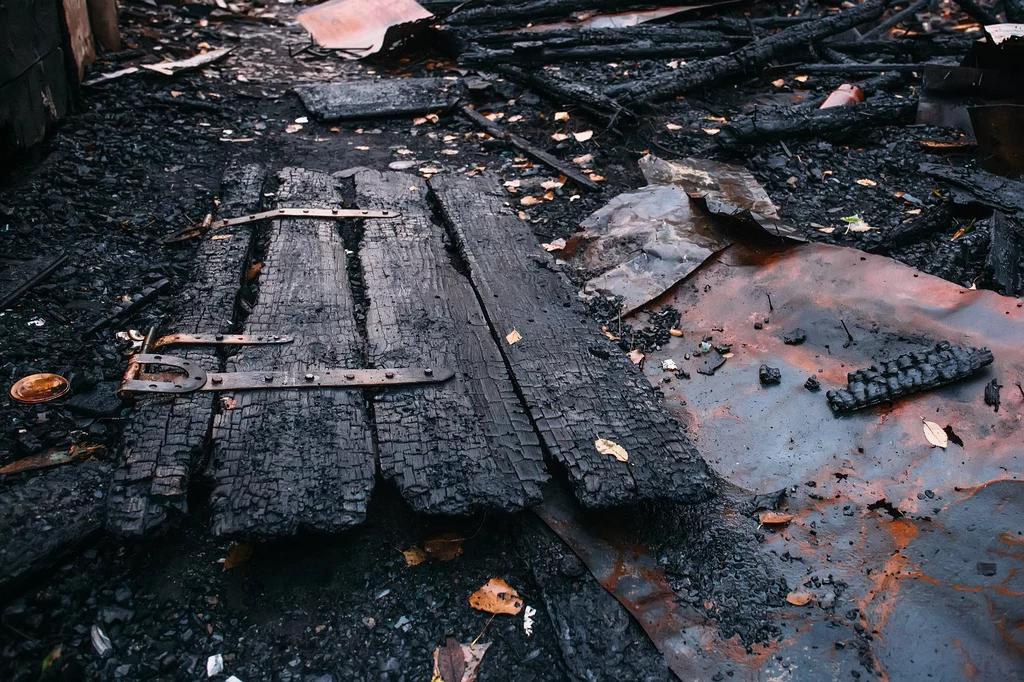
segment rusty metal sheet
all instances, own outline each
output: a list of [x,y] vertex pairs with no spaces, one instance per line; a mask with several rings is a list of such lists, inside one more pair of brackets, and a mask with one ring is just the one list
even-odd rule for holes
[[[682,335],[651,354],[643,371],[664,391],[669,410],[684,423],[705,458],[725,480],[721,498],[671,514],[701,519],[700,533],[727,526],[740,541],[727,546],[749,552],[802,599],[771,606],[765,618],[780,634],[750,646],[722,636],[723,611],[694,609],[672,585],[679,585],[672,558],[701,550],[658,537],[654,549],[641,543],[644,525],[582,515],[555,491],[536,511],[575,550],[598,579],[641,623],[680,679],[808,680],[868,678],[893,681],[1016,679],[1024,668],[1024,391],[1015,385],[1024,378],[1024,302],[985,291],[967,290],[882,257],[828,245],[804,244],[778,249],[731,245],[646,309],[672,304],[682,313]],[[941,342],[990,347],[996,362],[967,380],[838,418],[829,411],[824,390],[845,385],[847,372],[871,365],[873,360]],[[694,372],[694,348],[710,333],[715,343],[732,343],[732,355],[712,377]],[[728,484],[753,493],[787,492],[779,511],[785,522],[759,526],[750,502]],[[951,428],[964,446],[932,447],[923,436],[922,417]],[[984,387],[995,376],[1003,386],[999,412],[984,403]],[[761,363],[782,369],[780,385],[761,386],[757,378]],[[660,369],[667,358],[689,372],[691,380]],[[804,342],[786,345],[783,336],[799,327],[807,333]],[[803,382],[817,376],[822,390],[808,391]],[[628,321],[642,325],[642,311]],[[717,562],[701,569],[717,573]]]
[[315,41],[324,48],[344,50],[355,54],[342,56],[355,58],[378,52],[382,47],[389,28],[430,18],[432,14],[413,0],[332,0],[301,12],[297,16],[298,22],[310,33]]

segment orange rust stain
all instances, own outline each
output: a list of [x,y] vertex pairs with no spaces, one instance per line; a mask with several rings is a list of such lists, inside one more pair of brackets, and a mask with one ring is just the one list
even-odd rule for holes
[[966,586],[954,584],[949,584],[923,574],[920,570],[905,572],[902,577],[916,579],[931,584],[962,592],[977,594],[985,591],[990,590],[1005,596],[1015,597],[1024,597],[1024,593],[1011,590],[1003,585],[985,586]]
[[962,643],[959,639],[954,639],[952,644],[960,651],[964,658],[963,669],[965,679],[971,682],[975,681],[979,672],[978,668],[974,665],[969,653],[964,647]]
[[858,600],[863,618],[867,617],[869,606],[878,598],[875,607],[875,615],[877,619],[877,629],[880,633],[897,604],[901,576],[910,564],[909,558],[901,554],[918,534],[918,528],[908,519],[898,519],[882,527],[889,530],[895,545],[894,553],[886,562],[880,574],[872,575],[873,585],[863,600]]
[[1024,535],[1008,531],[1000,534],[999,539],[1002,543],[1013,545],[1019,545],[1024,546]]

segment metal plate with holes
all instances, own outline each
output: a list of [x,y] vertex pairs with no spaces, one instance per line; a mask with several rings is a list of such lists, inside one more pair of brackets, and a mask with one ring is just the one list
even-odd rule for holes
[[397,212],[389,211],[377,211],[354,209],[326,209],[304,208],[283,208],[226,219],[214,221],[211,225],[212,229],[244,224],[261,220],[280,218],[306,218],[339,219],[395,218],[401,215]]
[[191,345],[214,346],[241,345],[245,346],[252,345],[263,345],[286,344],[294,341],[294,337],[283,335],[257,335],[235,334],[172,334],[160,338],[152,344],[151,349],[156,349],[172,345]]
[[185,394],[197,391],[229,391],[318,388],[382,388],[443,382],[455,375],[452,370],[440,368],[346,369],[317,370],[301,375],[284,372],[246,372],[208,373],[193,362],[178,357],[158,354],[139,354],[132,359],[137,366],[153,365],[180,370],[183,374],[170,381],[147,378],[142,373],[136,378],[122,381],[121,391],[136,393]]

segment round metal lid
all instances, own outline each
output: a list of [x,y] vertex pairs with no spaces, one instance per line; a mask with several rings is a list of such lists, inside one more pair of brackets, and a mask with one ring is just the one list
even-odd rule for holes
[[68,380],[56,374],[42,373],[25,377],[14,384],[10,390],[10,395],[13,400],[23,403],[41,403],[51,401],[64,395],[69,391],[70,387]]

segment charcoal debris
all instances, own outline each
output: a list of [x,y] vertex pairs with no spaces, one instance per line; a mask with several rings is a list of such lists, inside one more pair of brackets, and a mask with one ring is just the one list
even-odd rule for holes
[[798,327],[788,332],[784,333],[783,338],[784,343],[788,345],[798,345],[803,343],[807,337],[806,331]]
[[778,368],[771,367],[766,364],[762,364],[759,368],[758,372],[759,380],[761,385],[776,385],[781,383],[781,370]]
[[869,368],[848,373],[848,385],[846,389],[831,390],[826,393],[828,404],[835,415],[888,402],[970,377],[981,368],[993,363],[994,357],[989,349],[954,346],[947,342],[937,343],[934,348],[903,354],[891,360],[877,362]]
[[998,383],[998,378],[994,378],[985,386],[984,397],[985,404],[994,407],[994,411],[998,413],[1001,402],[1000,397],[1000,390],[1003,386]]
[[816,377],[812,375],[805,381],[804,385],[805,389],[812,392],[816,392],[820,391],[821,387],[820,383]]

